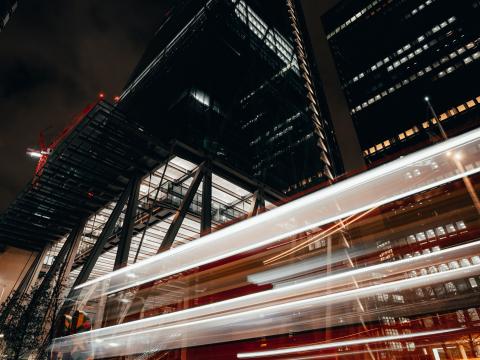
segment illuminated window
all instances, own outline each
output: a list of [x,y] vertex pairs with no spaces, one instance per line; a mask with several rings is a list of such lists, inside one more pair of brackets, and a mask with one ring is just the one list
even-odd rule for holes
[[480,318],[476,309],[474,308],[469,308],[467,311],[469,316],[472,322],[473,321],[479,321],[480,319]]
[[476,99],[477,103],[480,103],[480,97],[479,95]]
[[475,106],[476,105],[474,101],[475,100],[470,100],[466,103],[469,108],[471,108]]
[[384,324],[387,325],[395,325],[395,319],[393,317],[387,316],[383,316],[382,319]]
[[457,107],[457,110],[460,112],[462,112],[466,110],[466,106],[465,105],[461,105]]
[[430,126],[428,120],[427,122],[423,122],[422,125],[423,128],[425,129],[429,127]]
[[386,147],[390,146],[391,144],[389,140],[385,140],[387,141],[384,141],[383,145]]
[[404,303],[405,301],[404,302],[404,297],[401,295],[392,295],[392,298],[395,303]]
[[388,301],[389,297],[389,295],[387,294],[378,294],[377,296],[377,300],[381,302],[385,302]]
[[442,113],[439,118],[440,120],[441,121],[442,121],[448,118],[448,115],[446,113]]
[[430,317],[423,319],[424,325],[426,328],[430,328],[434,326],[434,322],[432,318]]
[[378,151],[383,149],[383,145],[381,144],[377,144],[376,147],[377,152]]
[[370,153],[370,154],[374,154],[376,151],[374,147],[372,147],[369,149]]
[[446,228],[448,233],[452,233],[456,232],[456,229],[453,224],[450,224],[446,225]]
[[449,270],[448,266],[445,264],[443,263],[438,266],[440,267],[438,267],[440,272],[444,272]]
[[467,267],[471,266],[471,264],[469,260],[465,258],[464,258],[460,260],[461,267]]
[[416,243],[416,239],[414,235],[409,235],[407,238],[407,242],[410,244],[412,244]]
[[405,133],[407,137],[412,136],[414,134],[414,130],[412,129],[408,129]]
[[404,133],[400,133],[398,136],[400,140],[404,140],[405,138],[405,134]]
[[440,226],[441,227],[436,227],[435,232],[437,235],[438,236],[442,236],[446,234],[445,230],[444,228]]
[[417,241],[422,241],[426,240],[426,236],[425,233],[421,232],[419,233],[417,233],[416,236]]

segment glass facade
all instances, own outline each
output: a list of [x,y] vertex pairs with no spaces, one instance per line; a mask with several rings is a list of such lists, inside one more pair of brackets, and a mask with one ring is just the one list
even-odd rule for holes
[[370,162],[380,159],[393,158],[435,142],[440,134],[435,118],[424,99],[428,96],[443,127],[450,137],[475,127],[479,120],[478,102],[479,50],[480,32],[476,24],[480,11],[480,3],[476,0],[471,0],[454,3],[444,0],[360,1],[344,0],[321,17],[337,68],[341,83],[361,144],[365,161]]
[[336,150],[336,140],[331,128],[327,110],[316,97],[318,92],[311,79],[304,76],[304,59],[299,63],[291,22],[286,4],[260,1],[225,1],[186,1],[174,8],[170,16],[159,29],[133,75],[121,98],[120,106],[127,116],[141,123],[167,143],[173,138],[199,149],[286,193],[298,192],[307,187],[327,180],[342,172],[341,161]]

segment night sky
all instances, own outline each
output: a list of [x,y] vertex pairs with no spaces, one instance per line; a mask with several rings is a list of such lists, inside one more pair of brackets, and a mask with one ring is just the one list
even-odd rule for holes
[[[147,44],[173,0],[67,0],[20,0],[18,9],[0,36],[0,212],[4,210],[32,177],[36,162],[25,154],[26,147],[37,147],[39,132],[44,131],[47,141],[52,139],[87,105],[95,100],[99,92],[104,92],[108,100],[119,94]],[[319,44],[321,34],[320,15],[338,0],[304,0],[308,23],[312,28],[311,38]],[[326,74],[324,78],[328,96],[335,108],[341,100],[338,88],[338,80],[333,75],[333,62],[329,59],[321,64],[320,70]],[[317,57],[325,58],[326,45],[316,46]]]

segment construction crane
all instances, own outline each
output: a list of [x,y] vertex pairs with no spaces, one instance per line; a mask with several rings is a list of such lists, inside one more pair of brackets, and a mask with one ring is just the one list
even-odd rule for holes
[[61,141],[74,129],[95,106],[98,102],[103,100],[105,96],[102,92],[98,96],[98,100],[95,102],[86,106],[81,113],[74,117],[74,118],[61,132],[48,146],[45,137],[44,130],[41,131],[39,135],[38,148],[27,148],[26,154],[33,158],[38,159],[34,174],[33,182],[35,183],[36,179],[41,175],[43,168],[47,161],[50,156]]

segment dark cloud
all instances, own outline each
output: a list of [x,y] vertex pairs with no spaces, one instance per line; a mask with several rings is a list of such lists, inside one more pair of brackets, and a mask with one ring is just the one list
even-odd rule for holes
[[53,0],[47,1],[19,1],[19,7],[0,37],[0,212],[10,203],[32,176],[35,165],[34,161],[26,157],[24,149],[37,145],[40,131],[45,130],[47,138],[53,139],[87,104],[92,102],[101,90],[110,98],[120,93],[123,86],[172,1],[168,0],[145,0],[141,1],[129,0],[116,1],[112,0]]

